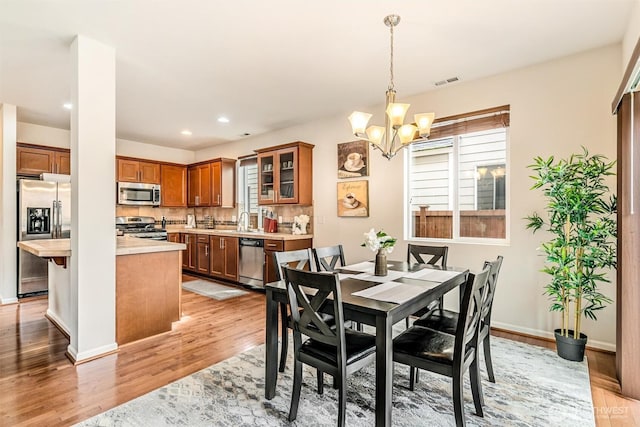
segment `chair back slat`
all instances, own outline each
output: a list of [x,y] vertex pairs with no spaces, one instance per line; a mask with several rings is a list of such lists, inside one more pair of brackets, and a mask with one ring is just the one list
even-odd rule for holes
[[460,357],[464,357],[468,348],[475,346],[474,340],[476,339],[479,329],[482,305],[482,299],[490,272],[490,268],[484,268],[481,273],[475,274],[469,273],[466,283],[456,331],[455,347],[454,354]]
[[490,318],[493,300],[494,299],[498,276],[500,271],[503,259],[503,256],[498,256],[496,260],[492,261],[485,261],[483,268],[490,268],[490,271],[483,297],[481,315],[483,322],[487,323]]
[[[336,347],[339,355],[342,350],[342,344],[344,340],[344,331],[342,301],[339,282],[338,274],[326,272],[311,272],[289,268],[285,266],[283,272],[287,287],[287,291],[291,312],[295,341],[299,341],[301,333],[317,341]],[[329,325],[320,314],[320,309],[326,304],[333,304],[333,315],[335,319],[335,324]]]
[[343,249],[342,245],[333,246],[318,248],[313,248],[313,252],[316,263],[317,271],[335,271],[337,266],[341,267],[346,265]]
[[[407,258],[407,262],[411,263],[415,259],[416,262],[423,264],[437,265],[439,262],[442,267],[447,267],[447,262],[448,246],[426,246],[409,244],[408,247]],[[423,258],[423,255],[428,256],[428,259]]]
[[311,249],[301,249],[299,250],[275,252],[274,255],[274,259],[276,275],[278,280],[282,280],[284,278],[283,273],[283,267],[288,266],[300,270],[316,271],[315,261],[314,263]]

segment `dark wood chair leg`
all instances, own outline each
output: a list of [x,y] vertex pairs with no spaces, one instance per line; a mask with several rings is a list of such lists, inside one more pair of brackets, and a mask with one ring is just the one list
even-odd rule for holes
[[288,420],[292,421],[296,420],[301,390],[302,380],[302,362],[296,360],[294,364],[294,381],[289,414]]
[[482,387],[479,368],[478,357],[477,353],[476,356],[469,368],[471,386],[476,415],[480,417],[484,417],[483,410],[483,405],[484,403],[483,398]]
[[464,409],[463,388],[463,378],[462,374],[459,369],[455,369],[455,371],[452,379],[453,381],[453,398],[454,412],[456,424],[457,427],[464,427],[465,425]]
[[317,372],[317,393],[321,395],[323,394],[324,386],[323,376],[323,372],[322,371],[318,369]]
[[414,367],[410,367],[410,382],[409,389],[410,391],[414,391],[415,385],[416,370],[418,370]]
[[484,356],[488,377],[490,382],[495,383],[495,379],[491,356],[490,337],[490,333],[483,339]]
[[284,372],[286,366],[286,362],[288,350],[288,323],[287,319],[288,313],[286,304],[280,303],[281,315],[281,352],[279,368],[279,372]]
[[338,425],[340,427],[345,427],[346,409],[346,377],[342,376],[339,380],[340,384],[338,394],[339,392],[339,404]]

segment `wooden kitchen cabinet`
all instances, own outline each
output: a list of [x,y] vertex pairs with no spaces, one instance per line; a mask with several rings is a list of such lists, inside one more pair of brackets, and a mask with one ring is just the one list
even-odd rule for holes
[[313,200],[312,187],[312,155],[313,145],[300,141],[263,149],[255,150],[258,155],[258,176],[259,186],[258,203],[262,205],[285,204],[311,205]]
[[16,148],[16,175],[38,176],[42,173],[49,173],[70,174],[70,150],[59,148],[52,148],[26,144],[18,144]]
[[276,240],[264,239],[264,254],[265,258],[264,267],[264,284],[278,280],[276,267],[274,257],[274,252],[297,250],[311,248],[312,246],[312,239],[284,240]]
[[144,183],[159,184],[161,183],[160,170],[160,163],[145,161],[137,159],[123,158],[117,158],[117,180],[125,182],[139,182]]
[[196,271],[199,273],[208,275],[210,271],[210,254],[209,250],[210,246],[210,240],[208,235],[196,235]]
[[235,194],[236,160],[232,159],[214,159],[216,160],[189,166],[188,171],[188,207],[203,206],[226,207],[235,207]]
[[210,236],[210,246],[211,250],[210,259],[210,275],[216,277],[234,281],[238,281],[238,264],[239,252],[238,237]]
[[183,250],[182,265],[183,269],[193,271],[197,271],[197,236],[194,234],[183,233],[182,235],[183,239],[182,243],[186,244],[186,248],[187,249]]
[[212,206],[219,207],[235,207],[236,183],[236,160],[222,158],[211,162],[212,182]]
[[177,165],[162,164],[160,168],[161,184],[161,207],[187,207],[187,166]]
[[188,192],[188,207],[203,206],[211,206],[211,165],[207,163],[205,164],[194,165],[188,167]]

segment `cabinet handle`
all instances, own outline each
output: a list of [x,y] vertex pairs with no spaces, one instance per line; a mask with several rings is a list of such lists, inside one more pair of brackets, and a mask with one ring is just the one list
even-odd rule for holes
[[199,201],[200,197],[196,195],[195,198],[195,203],[197,207],[199,205]]
[[225,239],[221,239],[220,241],[221,245],[220,248],[223,249],[225,248]]
[[267,246],[270,247],[274,247],[278,246],[276,244],[268,243]]
[[208,256],[209,255],[208,250],[209,246],[207,245],[205,245],[205,256]]

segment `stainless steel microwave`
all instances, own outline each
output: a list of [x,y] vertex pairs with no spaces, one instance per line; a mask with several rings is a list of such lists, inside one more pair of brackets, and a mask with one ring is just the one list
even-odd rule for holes
[[137,183],[127,182],[118,182],[117,187],[117,195],[118,199],[117,203],[121,205],[150,206],[160,206],[161,200],[161,186],[157,184]]

